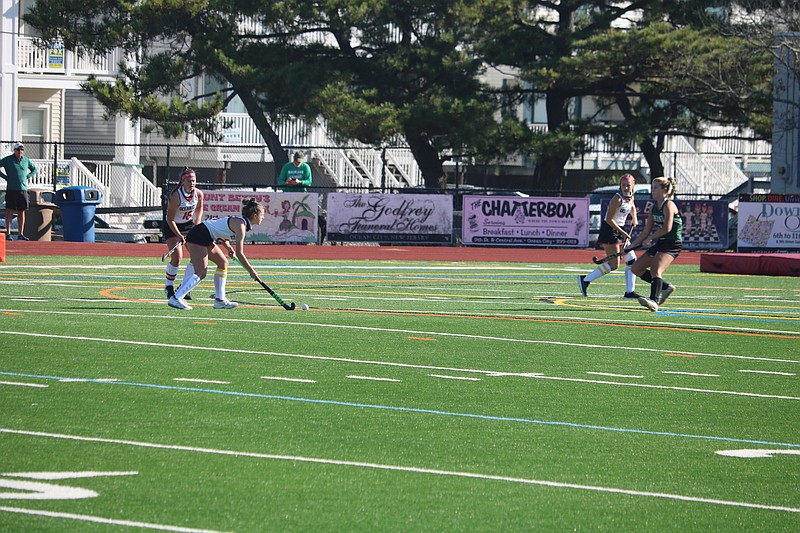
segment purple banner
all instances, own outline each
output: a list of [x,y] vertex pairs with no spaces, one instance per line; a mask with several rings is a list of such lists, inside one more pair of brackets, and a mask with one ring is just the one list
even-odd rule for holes
[[399,243],[452,243],[452,230],[453,204],[451,196],[440,194],[421,194],[331,193],[327,195],[327,241],[357,241]]
[[509,196],[463,196],[462,243],[466,245],[473,244],[503,246],[564,247],[584,248],[588,246],[589,198],[544,198]]

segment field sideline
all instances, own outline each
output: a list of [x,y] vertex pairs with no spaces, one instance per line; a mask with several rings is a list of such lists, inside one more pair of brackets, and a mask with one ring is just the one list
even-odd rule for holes
[[310,304],[310,311],[285,311],[236,264],[228,272],[229,297],[241,303],[235,310],[213,310],[211,276],[193,291],[192,311],[169,309],[162,295],[164,245],[37,243],[7,242],[7,259],[0,272],[0,531],[580,531],[797,531],[800,527],[800,348],[800,278],[699,273],[697,254],[686,254],[664,276],[678,288],[657,314],[621,297],[625,283],[617,271],[590,285],[588,299],[579,295],[576,276],[590,271],[596,250],[567,251],[467,249],[419,247],[247,246],[255,267],[284,300]]

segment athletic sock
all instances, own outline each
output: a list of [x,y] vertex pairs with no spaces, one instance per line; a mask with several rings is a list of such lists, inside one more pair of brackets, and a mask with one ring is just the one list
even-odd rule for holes
[[181,283],[179,288],[175,294],[175,298],[181,299],[202,281],[196,274],[192,273],[191,276],[184,275],[184,277]]
[[627,265],[624,273],[625,277],[626,288],[626,292],[630,293],[635,292],[636,282],[636,277],[633,273],[630,265]]
[[175,266],[170,263],[168,263],[166,267],[165,280],[165,286],[174,286],[174,282],[176,277],[179,270],[179,266]]
[[661,277],[652,278],[650,293],[650,299],[657,302],[663,286],[663,281]]
[[611,269],[608,263],[603,263],[585,277],[584,280],[586,282],[591,282],[611,272]]
[[226,287],[227,270],[221,269],[218,268],[215,272],[214,276],[215,298],[219,300],[225,300],[226,296],[226,292],[225,285]]
[[184,278],[187,278],[196,274],[195,269],[192,263],[190,261],[186,266],[184,274]]
[[640,277],[641,279],[647,283],[651,283],[652,285],[653,279],[650,271],[648,268]]

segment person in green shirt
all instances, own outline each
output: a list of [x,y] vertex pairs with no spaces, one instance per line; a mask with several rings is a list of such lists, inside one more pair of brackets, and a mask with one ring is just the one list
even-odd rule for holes
[[292,161],[287,163],[283,166],[277,179],[277,186],[286,192],[305,192],[312,183],[312,174],[310,166],[304,162],[304,155],[300,152],[295,152]]
[[644,228],[640,235],[629,245],[628,250],[635,248],[639,245],[650,246],[646,253],[640,256],[631,267],[633,273],[651,285],[650,298],[642,296],[638,298],[639,303],[655,313],[659,308],[674,291],[675,287],[662,279],[663,273],[680,253],[682,248],[682,220],[678,209],[673,199],[676,192],[676,183],[674,178],[659,177],[652,180],[651,193],[655,204],[650,211]]
[[10,239],[12,216],[17,215],[19,240],[29,240],[23,234],[25,222],[25,213],[29,206],[28,201],[28,179],[36,175],[37,170],[33,162],[24,155],[24,146],[20,141],[14,144],[12,154],[0,159],[0,167],[4,172],[0,176],[7,181],[6,196],[6,237]]

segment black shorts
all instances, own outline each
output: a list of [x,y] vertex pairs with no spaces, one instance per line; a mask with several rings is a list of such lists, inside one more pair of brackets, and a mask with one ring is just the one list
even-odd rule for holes
[[613,228],[604,220],[602,220],[598,238],[598,243],[603,244],[623,244],[626,240],[623,234]]
[[664,253],[670,255],[676,259],[682,250],[682,244],[678,241],[660,239],[647,250],[646,254],[654,258],[659,253]]
[[8,190],[6,193],[6,209],[18,211],[24,211],[29,208],[28,191]]
[[186,237],[187,242],[190,243],[206,247],[210,247],[215,243],[206,225],[201,223],[190,230]]
[[[168,223],[164,222],[162,228],[162,232],[165,240],[180,237],[177,235],[175,235]],[[177,226],[181,234],[186,235],[194,226],[194,222],[192,221],[182,223],[178,223]]]

